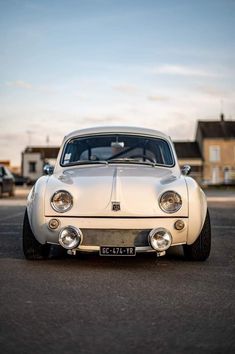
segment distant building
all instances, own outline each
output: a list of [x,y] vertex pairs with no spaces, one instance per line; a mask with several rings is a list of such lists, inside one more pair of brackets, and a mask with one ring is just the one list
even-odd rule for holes
[[12,173],[16,174],[20,174],[21,172],[20,166],[12,166],[12,165],[10,160],[0,160],[0,165],[3,165],[9,169]]
[[218,184],[225,183],[223,184],[235,183],[235,121],[225,121],[222,113],[219,121],[199,121],[197,127],[196,136],[196,140],[203,158],[203,168],[202,179],[204,183],[211,184]]
[[0,160],[0,164],[6,166],[8,168],[10,168],[11,162],[10,164],[10,160]]
[[43,169],[44,165],[48,163],[52,165],[54,165],[59,151],[59,147],[45,147],[41,146],[43,147],[26,147],[26,148],[22,154],[22,175],[27,178],[32,182],[36,181],[43,173]]
[[203,160],[199,146],[197,142],[186,142],[180,141],[182,142],[174,142],[174,144],[179,163],[179,164],[181,168],[185,165],[187,164],[191,166],[191,177],[195,178],[199,183],[202,181],[203,175]]
[[[191,176],[200,183],[205,184],[235,184],[235,121],[225,121],[222,114],[219,121],[199,121],[197,125],[195,141],[176,141],[174,144],[178,158],[180,167],[188,164],[192,167]],[[43,168],[46,163],[54,165],[59,151],[59,147],[45,147],[27,147],[22,154],[22,175],[33,182],[43,174]]]

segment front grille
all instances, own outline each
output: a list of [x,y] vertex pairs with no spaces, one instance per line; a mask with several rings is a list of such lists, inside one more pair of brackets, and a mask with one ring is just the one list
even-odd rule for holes
[[81,229],[83,236],[83,240],[82,245],[87,246],[99,246],[103,245],[112,246],[133,246],[138,247],[149,246],[148,237],[150,230],[134,230],[112,229]]

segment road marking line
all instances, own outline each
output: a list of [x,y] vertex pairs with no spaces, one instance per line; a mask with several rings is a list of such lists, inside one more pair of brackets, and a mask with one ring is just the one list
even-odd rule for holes
[[207,201],[210,202],[235,202],[235,198],[233,197],[207,197]]
[[26,201],[22,200],[0,200],[0,205],[1,207],[14,206],[25,206],[27,205],[27,201],[25,200]]

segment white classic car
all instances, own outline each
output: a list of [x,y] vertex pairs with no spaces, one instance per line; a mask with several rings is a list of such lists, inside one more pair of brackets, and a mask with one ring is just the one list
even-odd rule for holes
[[128,127],[101,127],[76,131],[65,137],[54,169],[48,166],[46,175],[39,178],[29,194],[25,213],[23,229],[23,248],[26,259],[44,259],[48,257],[51,244],[61,245],[70,255],[80,251],[87,252],[96,251],[102,256],[134,256],[138,252],[156,252],[157,256],[164,255],[167,249],[179,245],[183,245],[185,257],[190,260],[203,261],[209,257],[211,241],[210,219],[205,195],[195,180],[187,176],[191,167],[187,166],[180,170],[172,141],[169,137],[158,131],[147,129]]

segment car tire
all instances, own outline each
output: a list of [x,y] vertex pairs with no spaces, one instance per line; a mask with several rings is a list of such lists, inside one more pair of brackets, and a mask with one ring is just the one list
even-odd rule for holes
[[211,229],[209,212],[207,209],[207,213],[205,221],[203,227],[199,236],[196,240],[192,245],[184,245],[184,254],[187,260],[194,261],[204,261],[209,257],[211,246]]
[[29,222],[27,209],[26,209],[24,217],[23,226],[23,251],[26,259],[29,260],[38,260],[47,259],[49,255],[50,250],[50,246],[49,244],[45,244],[43,245],[38,242],[35,237],[31,229],[30,223]]

